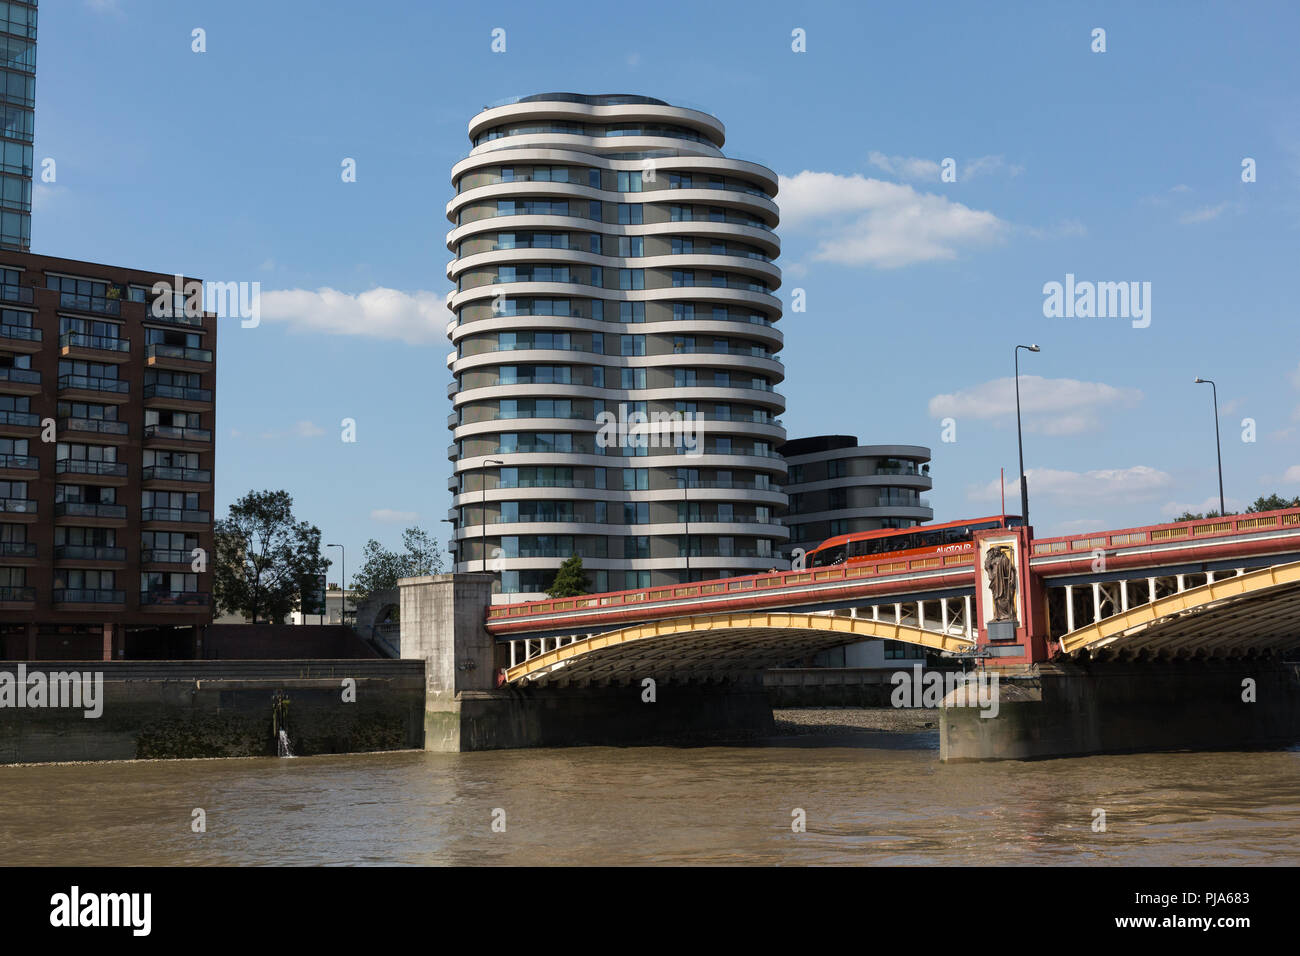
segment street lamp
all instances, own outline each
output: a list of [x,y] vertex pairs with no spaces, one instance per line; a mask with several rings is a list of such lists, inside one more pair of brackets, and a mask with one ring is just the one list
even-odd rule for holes
[[1017,345],[1014,352],[1015,366],[1015,382],[1018,444],[1019,456],[1020,483],[1022,510],[1022,523],[1025,527],[1029,527],[1029,512],[1027,486],[1023,457],[1023,442],[1021,428],[1021,420],[1018,363],[1018,354],[1021,349],[1036,353],[1040,351],[1040,347],[1036,344],[1030,345]]
[[483,471],[481,492],[482,492],[481,537],[482,561],[482,571],[487,572],[486,557],[486,468],[490,465],[503,465],[504,461],[495,459],[485,459],[480,467]]
[[1226,516],[1226,511],[1224,499],[1222,470],[1221,447],[1219,432],[1219,416],[1217,406],[1217,386],[1213,381],[1198,377],[1194,380],[1194,384],[1211,384],[1212,389],[1216,439],[1216,454],[1218,461],[1218,470],[1220,505],[1220,517]]
[[326,548],[339,548],[341,552],[342,591],[341,602],[341,616],[342,622],[345,626],[347,622],[347,614],[346,603],[347,599],[346,558],[346,554],[344,546],[340,544],[327,544]]

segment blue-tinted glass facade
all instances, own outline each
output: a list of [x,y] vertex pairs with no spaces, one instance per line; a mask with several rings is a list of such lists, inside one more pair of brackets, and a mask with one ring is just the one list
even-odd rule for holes
[[0,0],[0,248],[28,251],[30,247],[30,232],[33,167],[33,150],[37,17],[37,1]]

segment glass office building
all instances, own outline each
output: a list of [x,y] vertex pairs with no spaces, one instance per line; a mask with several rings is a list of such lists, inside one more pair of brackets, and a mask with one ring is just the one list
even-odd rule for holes
[[0,128],[0,248],[22,251],[30,249],[37,19],[37,1],[0,0],[0,107],[3,111],[3,124]]

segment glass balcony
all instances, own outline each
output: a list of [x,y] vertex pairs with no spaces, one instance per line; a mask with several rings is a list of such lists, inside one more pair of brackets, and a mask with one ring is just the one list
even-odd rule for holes
[[201,328],[203,323],[203,317],[199,315],[186,315],[183,311],[167,310],[161,316],[153,307],[152,301],[144,303],[146,321],[155,322],[193,328]]
[[41,381],[41,375],[39,371],[28,369],[12,367],[1,367],[0,372],[0,382],[7,382],[39,385]]
[[211,442],[213,433],[208,429],[157,424],[145,425],[144,432],[144,438],[170,439],[197,442]]
[[0,556],[5,557],[30,558],[36,557],[37,551],[37,545],[33,542],[17,542],[8,541],[4,542],[0,542]]
[[57,545],[54,550],[56,559],[75,559],[122,562],[126,560],[126,549],[121,547],[80,545]]
[[0,588],[0,602],[31,602],[35,601],[35,589],[31,587],[20,587],[6,586]]
[[125,505],[110,503],[100,503],[70,501],[66,502],[56,502],[54,509],[55,516],[125,519],[127,515],[127,509]]
[[211,517],[210,512],[205,510],[170,508],[146,508],[142,510],[141,519],[147,521],[196,523],[210,523]]
[[128,422],[104,419],[65,418],[58,421],[58,429],[60,433],[73,432],[100,434],[127,435],[129,430]]
[[77,389],[125,394],[129,392],[129,385],[127,381],[97,377],[74,375],[64,375],[59,377],[58,384],[58,390]]
[[211,403],[213,399],[212,390],[208,389],[184,387],[154,383],[156,384],[146,384],[143,389],[143,395],[144,399],[157,398],[168,398],[199,402]]
[[80,603],[125,604],[125,591],[114,589],[55,589],[52,593],[54,603]]
[[59,337],[59,345],[63,348],[75,347],[103,351],[129,353],[130,349],[130,340],[126,339],[89,335],[73,332],[66,332]]
[[0,469],[32,470],[33,471],[38,470],[39,464],[38,459],[34,456],[6,454],[0,454]]
[[0,329],[0,337],[16,340],[36,342],[42,342],[42,329],[17,325],[1,324]]
[[37,503],[34,499],[12,498],[0,498],[0,513],[9,514],[25,513],[26,514],[37,514]]
[[113,299],[65,292],[61,292],[59,302],[60,308],[105,315],[120,316],[120,299]]
[[153,606],[179,606],[202,607],[207,606],[210,602],[210,595],[205,592],[144,591],[142,591],[140,599],[142,605]]
[[78,474],[119,477],[125,477],[127,473],[127,464],[123,462],[101,461],[66,458],[56,461],[56,474]]
[[33,288],[16,285],[0,284],[0,301],[9,302],[14,302],[30,304],[33,302]]
[[0,410],[0,425],[32,427],[39,427],[40,417],[35,413]]
[[158,343],[146,345],[146,359],[167,358],[196,362],[210,363],[214,360],[212,350],[177,346]]
[[193,560],[192,552],[188,550],[166,549],[144,549],[141,553],[141,563],[148,563],[180,564],[191,565]]
[[210,470],[159,466],[148,466],[142,469],[142,479],[146,481],[151,480],[161,480],[209,484],[212,479]]

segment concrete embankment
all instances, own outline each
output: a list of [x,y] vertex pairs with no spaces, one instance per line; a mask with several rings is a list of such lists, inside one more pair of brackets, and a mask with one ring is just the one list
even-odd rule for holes
[[16,706],[16,700],[0,698],[0,763],[276,755],[278,742],[275,704],[280,701],[278,717],[295,755],[392,750],[423,746],[424,666],[422,661],[360,660],[264,661],[0,662],[0,677],[18,674],[20,665],[28,677],[25,690],[9,684],[32,700],[33,674],[78,674],[93,684],[94,706],[59,706],[51,693],[39,706]]

